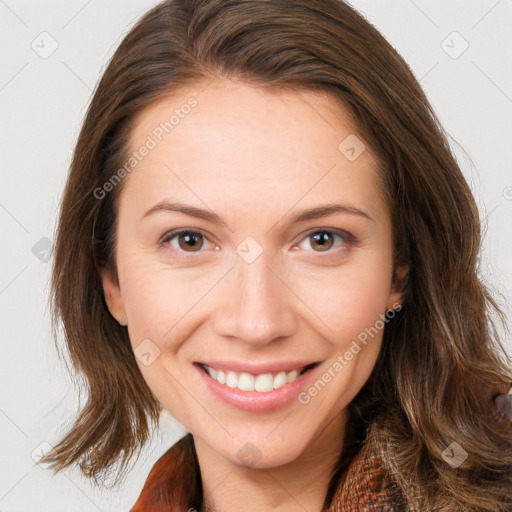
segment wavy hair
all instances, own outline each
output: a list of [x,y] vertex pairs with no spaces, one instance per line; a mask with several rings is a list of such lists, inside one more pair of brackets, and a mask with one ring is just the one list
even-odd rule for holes
[[[111,59],[96,88],[77,141],[61,205],[56,239],[51,287],[52,328],[63,327],[66,352],[88,398],[69,431],[45,459],[58,471],[77,462],[83,474],[97,481],[117,465],[117,483],[134,455],[147,441],[158,423],[162,406],[151,393],[138,368],[126,329],[107,312],[99,269],[107,264],[116,277],[115,251],[117,208],[123,182],[99,200],[95,192],[121,168],[127,157],[129,138],[135,117],[152,104],[178,90],[217,77],[226,77],[269,88],[328,92],[341,101],[354,118],[360,136],[376,156],[392,221],[395,265],[409,265],[402,311],[385,327],[380,356],[370,378],[348,408],[350,446],[353,453],[365,442],[388,470],[408,507],[447,512],[456,510],[497,512],[509,510],[512,502],[512,425],[494,413],[493,396],[508,389],[512,380],[511,364],[497,332],[506,324],[504,315],[479,276],[478,259],[482,232],[475,201],[451,150],[447,138],[421,87],[404,60],[369,22],[342,0],[166,0],[145,14],[126,36]],[[459,467],[453,468],[443,459],[442,452],[456,441],[469,455]],[[345,451],[332,473],[325,504],[327,508],[349,458]]]

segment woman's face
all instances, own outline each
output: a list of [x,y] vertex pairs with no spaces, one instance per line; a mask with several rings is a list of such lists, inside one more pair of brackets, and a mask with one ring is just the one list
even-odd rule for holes
[[[305,452],[330,424],[338,438],[343,427],[344,410],[368,379],[379,353],[386,310],[397,306],[401,298],[392,276],[392,234],[390,220],[378,179],[376,164],[370,149],[362,145],[344,108],[330,95],[311,92],[280,92],[220,80],[184,91],[158,103],[140,114],[131,136],[131,168],[120,198],[116,252],[119,286],[104,271],[103,280],[106,299],[112,314],[127,327],[141,373],[157,399],[189,432],[234,463],[271,467],[291,462]],[[317,365],[301,374],[301,369],[313,363]],[[214,369],[209,377],[204,365]]]

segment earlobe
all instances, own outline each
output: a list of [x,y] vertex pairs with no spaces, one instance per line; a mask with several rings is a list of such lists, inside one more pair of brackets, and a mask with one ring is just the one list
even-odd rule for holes
[[127,318],[122,299],[119,285],[112,275],[112,272],[105,266],[100,271],[103,287],[104,296],[106,304],[111,315],[117,320],[120,325],[125,326],[127,325]]
[[394,273],[393,280],[389,297],[388,302],[388,309],[396,309],[398,305],[403,305],[403,293],[407,283],[409,271],[409,265],[403,265],[396,268]]

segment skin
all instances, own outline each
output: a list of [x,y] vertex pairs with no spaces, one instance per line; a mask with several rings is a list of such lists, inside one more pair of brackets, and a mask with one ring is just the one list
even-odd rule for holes
[[[406,269],[393,274],[392,226],[379,181],[375,159],[369,147],[354,161],[349,161],[337,147],[349,134],[358,134],[344,106],[327,93],[267,90],[244,83],[218,79],[208,85],[191,87],[161,101],[140,113],[129,143],[132,150],[139,148],[153,130],[193,95],[199,103],[125,178],[119,204],[116,255],[119,285],[105,269],[102,275],[106,301],[113,316],[127,328],[134,350],[146,338],[161,352],[148,367],[137,360],[141,373],[159,402],[194,435],[206,503],[212,511],[321,511],[330,475],[341,447],[345,423],[345,409],[370,376],[380,350],[382,330],[305,406],[296,401],[277,411],[258,413],[240,411],[210,394],[192,362],[219,359],[242,361],[270,361],[302,358],[322,362],[314,371],[319,379],[365,328],[373,327],[381,315],[401,302],[400,285]],[[179,201],[213,211],[225,220],[220,225],[179,212],[160,211],[144,217],[146,212],[163,200]],[[342,212],[289,225],[289,221],[298,211],[332,203],[348,203],[371,216]],[[203,231],[189,250],[181,235],[159,245],[164,234],[177,227]],[[259,257],[249,264],[235,250],[250,235],[264,250]],[[240,459],[236,453],[250,441],[262,455],[254,467]],[[312,237],[323,229],[342,230],[351,234],[353,239],[327,234],[326,250]]]

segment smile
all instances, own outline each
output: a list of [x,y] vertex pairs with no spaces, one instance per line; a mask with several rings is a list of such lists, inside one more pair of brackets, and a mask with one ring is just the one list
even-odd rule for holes
[[296,380],[302,375],[318,364],[312,363],[303,367],[287,371],[270,372],[257,374],[253,374],[245,372],[237,372],[230,370],[217,369],[205,364],[200,364],[203,370],[214,380],[220,384],[233,389],[237,389],[241,391],[252,392],[267,393],[280,388]]

